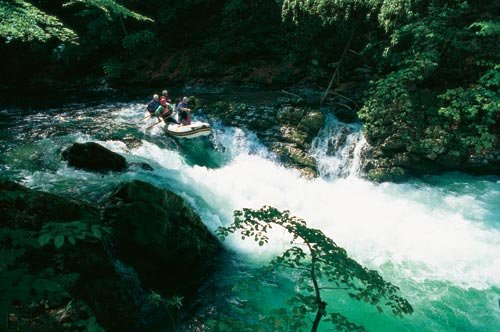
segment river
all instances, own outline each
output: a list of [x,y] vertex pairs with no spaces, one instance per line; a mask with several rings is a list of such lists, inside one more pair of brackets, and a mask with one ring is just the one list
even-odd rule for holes
[[[158,125],[148,132],[144,129],[152,123],[135,123],[143,114],[144,102],[95,101],[82,103],[76,102],[50,107],[5,106],[0,109],[0,164],[1,178],[13,179],[29,187],[96,202],[121,181],[139,179],[173,191],[184,197],[198,213],[207,227],[212,231],[231,222],[233,210],[245,207],[258,208],[266,204],[288,210],[307,221],[309,226],[320,229],[348,251],[351,256],[366,266],[379,271],[385,279],[399,286],[402,294],[414,307],[414,314],[403,318],[379,313],[371,307],[348,299],[334,292],[325,296],[329,306],[372,331],[500,331],[500,179],[496,177],[478,177],[455,173],[427,177],[402,184],[376,184],[357,177],[359,149],[364,142],[358,125],[350,125],[346,151],[334,156],[325,153],[326,141],[338,132],[339,122],[330,117],[314,143],[312,152],[318,161],[321,177],[311,180],[303,179],[297,170],[282,167],[253,133],[213,122],[214,132],[209,139],[177,140],[167,137]],[[199,316],[192,324],[203,326],[206,320],[215,319],[220,312],[235,313],[231,305],[243,308],[235,319],[245,320],[277,307],[286,306],[285,301],[295,290],[286,275],[251,295],[226,291],[233,283],[273,257],[287,246],[286,234],[273,232],[269,245],[260,248],[250,241],[241,241],[237,236],[224,242],[235,253],[224,262],[200,291],[200,299],[196,308]],[[72,169],[60,157],[60,150],[72,143],[95,141],[125,156],[128,161],[148,162],[155,170],[132,169],[124,173],[103,175]],[[326,331],[331,329],[325,324],[320,327]]]

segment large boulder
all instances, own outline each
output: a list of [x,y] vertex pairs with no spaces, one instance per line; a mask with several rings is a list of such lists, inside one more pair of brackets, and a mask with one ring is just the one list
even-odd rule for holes
[[211,260],[215,258],[217,252],[220,248],[219,241],[209,232],[200,219],[186,203],[183,198],[170,191],[161,189],[147,183],[136,180],[121,186],[109,199],[104,218],[112,225],[116,251],[121,260],[136,270],[146,288],[155,289],[168,296],[176,295],[191,296],[205,273],[204,267],[208,267]]
[[85,143],[75,143],[71,146],[62,152],[62,157],[68,161],[68,165],[73,167],[91,171],[103,172],[114,171],[122,171],[127,167],[126,160],[124,157],[94,142],[89,142]]

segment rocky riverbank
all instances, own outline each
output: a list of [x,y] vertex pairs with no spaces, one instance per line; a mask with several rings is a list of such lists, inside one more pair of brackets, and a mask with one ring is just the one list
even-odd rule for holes
[[[39,331],[85,328],[97,331],[99,326],[111,331],[127,331],[144,326],[139,317],[145,307],[152,306],[151,295],[155,296],[156,302],[167,303],[169,299],[184,297],[188,303],[220,248],[218,240],[209,233],[198,217],[178,195],[139,181],[124,184],[108,195],[100,206],[90,205],[83,201],[65,198],[58,195],[32,190],[12,182],[0,182],[0,246],[7,253],[3,262],[0,291],[3,306],[8,308],[8,328],[13,329]],[[123,273],[124,269],[132,270],[139,277],[135,284]],[[179,313],[173,305],[169,310],[175,316]]]
[[[257,137],[273,152],[284,165],[296,168],[305,176],[310,178],[318,175],[317,162],[311,153],[311,145],[313,140],[324,125],[326,114],[333,114],[341,123],[341,129],[350,123],[359,121],[356,114],[354,99],[338,97],[329,106],[319,107],[317,100],[305,100],[297,96],[283,95],[263,102],[220,101],[211,103],[203,103],[194,97],[194,107],[203,110],[204,114],[215,120],[222,121],[224,125],[246,128],[256,133]],[[389,181],[400,182],[412,177],[433,174],[438,174],[449,171],[459,171],[472,174],[485,175],[500,175],[500,149],[496,147],[481,153],[467,150],[457,142],[425,142],[417,143],[408,141],[401,129],[391,126],[391,130],[394,134],[381,140],[374,137],[374,133],[365,132],[367,143],[363,150],[362,158],[361,176],[377,182]],[[340,149],[345,141],[345,134],[343,142],[337,142],[335,150]],[[327,151],[332,155],[337,151]]]

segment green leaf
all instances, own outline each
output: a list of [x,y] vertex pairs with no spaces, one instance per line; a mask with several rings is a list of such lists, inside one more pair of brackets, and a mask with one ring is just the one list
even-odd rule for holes
[[94,236],[95,237],[99,239],[102,239],[102,234],[101,230],[97,227],[93,227],[95,226],[94,224],[91,229]]
[[68,240],[72,245],[75,245],[76,244],[76,240],[75,237],[71,236],[70,237],[69,235]]
[[51,239],[51,235],[48,233],[43,233],[43,234],[39,236],[38,241],[39,245],[43,247],[44,246],[49,243],[50,239]]
[[54,239],[54,243],[55,247],[59,249],[60,248],[64,245],[64,236],[62,235],[57,235]]

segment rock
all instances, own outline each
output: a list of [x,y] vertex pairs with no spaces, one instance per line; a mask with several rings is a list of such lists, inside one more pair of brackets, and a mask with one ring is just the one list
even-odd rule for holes
[[[66,330],[61,324],[71,324],[73,320],[88,319],[89,315],[95,316],[99,325],[110,331],[148,330],[139,326],[138,314],[144,303],[137,300],[137,291],[142,285],[132,283],[121,273],[117,274],[116,261],[110,253],[120,256],[126,264],[134,268],[144,289],[152,289],[164,295],[188,296],[194,292],[202,276],[207,273],[207,264],[216,254],[221,247],[218,241],[201,222],[199,217],[189,208],[181,197],[169,191],[160,189],[141,181],[134,181],[122,186],[108,198],[104,214],[99,208],[77,200],[69,199],[53,194],[35,191],[11,182],[0,182],[0,228],[16,231],[16,237],[21,231],[36,239],[43,225],[48,222],[64,223],[74,221],[102,226],[104,222],[112,228],[113,235],[106,244],[89,235],[71,244],[67,238],[61,249],[56,249],[52,242],[42,248],[30,247],[25,254],[16,260],[14,268],[21,266],[27,269],[26,273],[37,274],[49,269],[59,276],[77,274],[78,278],[67,289],[68,293],[59,299],[41,303],[34,302],[29,306],[17,305],[14,318],[20,323],[25,321],[31,324],[29,330]],[[0,250],[5,250],[10,241],[0,241]],[[83,308],[73,313],[68,302]],[[44,325],[47,320],[51,321],[51,325]],[[38,313],[33,315],[35,308]]]
[[2,203],[0,206],[0,215],[1,225],[5,227],[20,228],[31,230],[38,230],[47,222],[63,222],[77,220],[96,223],[99,219],[99,211],[89,204],[48,193],[31,190],[23,186],[16,183],[7,181],[8,182],[0,182],[0,188]]
[[[70,318],[60,319],[56,316],[56,322],[51,315],[68,308],[68,303],[78,303],[89,308],[86,319],[93,313],[100,325],[111,331],[127,331],[135,319],[138,310],[128,291],[128,287],[116,273],[109,256],[102,244],[92,237],[76,240],[74,245],[67,242],[58,250],[52,243],[41,248],[28,247],[25,255],[16,260],[16,265],[23,266],[27,275],[37,275],[49,269],[57,276],[79,275],[77,280],[67,288],[68,294],[61,293],[56,301],[53,296],[45,304],[34,302],[28,306],[19,306],[17,314],[21,322],[25,316],[31,325],[29,330],[37,330],[37,324],[42,324],[38,330],[63,330],[62,323],[71,323]],[[101,220],[100,212],[97,208],[86,203],[52,194],[29,189],[12,182],[0,182],[0,226],[20,234],[27,232],[36,238],[43,225],[49,222],[63,223],[79,221],[85,224],[100,224]],[[58,329],[52,329],[43,324],[47,320],[56,325]],[[33,319],[31,311],[36,309],[40,319]],[[46,309],[46,304],[58,310]],[[5,243],[0,243],[0,250],[4,249]],[[50,274],[44,277],[47,281],[51,280]],[[7,264],[6,272],[10,271]],[[75,320],[81,319],[76,315]]]
[[443,167],[434,161],[426,158],[417,154],[405,152],[403,153],[398,153],[392,157],[392,165],[404,168],[408,172],[415,175],[428,174],[435,174],[443,171]]
[[302,130],[307,133],[310,138],[316,136],[319,131],[322,127],[324,123],[324,117],[323,113],[314,111],[312,111],[303,117],[299,124],[298,123],[298,128]]
[[112,226],[118,254],[121,259],[136,270],[146,288],[157,289],[168,296],[177,295],[190,295],[196,288],[203,274],[203,268],[211,259],[215,257],[220,247],[219,241],[211,234],[191,208],[187,206],[184,200],[173,192],[155,187],[147,183],[136,180],[121,186],[110,198],[104,214],[106,219]]
[[280,108],[277,112],[278,119],[281,124],[297,126],[304,116],[305,112],[302,109],[294,107],[289,106],[285,106],[285,107]]
[[335,155],[338,150],[342,147],[343,147],[347,140],[348,135],[353,131],[349,129],[347,129],[349,128],[344,126],[339,129],[337,136],[331,137],[328,141],[326,154],[329,155]]
[[389,155],[391,155],[395,153],[402,152],[406,151],[406,143],[404,139],[398,135],[396,134],[395,134],[385,139],[383,143],[379,146],[380,150],[384,152],[384,154]]
[[282,136],[281,134],[281,139],[287,142],[295,143],[297,146],[304,147],[306,143],[307,139],[307,135],[304,131],[299,130],[295,127],[286,126],[282,126],[280,129]]
[[94,142],[90,142],[86,143],[75,143],[71,146],[62,152],[62,157],[68,161],[68,165],[73,167],[91,171],[103,172],[112,171],[123,171],[126,167],[126,161],[124,157]]
[[346,123],[353,123],[359,121],[356,110],[354,109],[349,109],[345,107],[335,107],[332,112],[339,121]]
[[384,182],[388,181],[395,182],[403,182],[408,176],[407,172],[403,168],[399,167],[392,167],[388,168],[375,168],[368,171],[367,175],[368,179],[377,182]]

